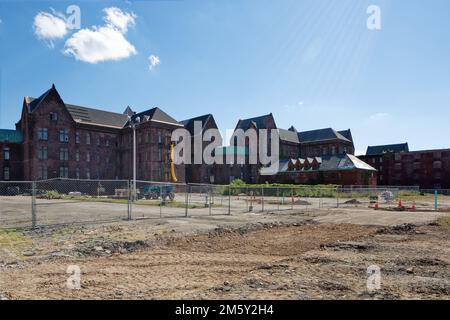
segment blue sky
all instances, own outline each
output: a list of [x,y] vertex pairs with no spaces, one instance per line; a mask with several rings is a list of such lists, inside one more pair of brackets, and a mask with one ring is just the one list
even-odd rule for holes
[[[130,104],[137,111],[159,106],[178,120],[209,113],[214,115],[221,130],[233,128],[239,119],[273,112],[279,127],[295,126],[299,130],[333,127],[338,130],[352,128],[357,152],[365,152],[367,145],[409,142],[412,149],[450,148],[450,1],[350,0],[265,0],[103,1],[18,1],[0,0],[0,63],[1,73],[0,96],[0,128],[12,128],[19,118],[24,95],[38,96],[54,83],[65,102],[121,112]],[[55,31],[36,28],[36,17],[40,12],[57,16],[73,4],[78,5],[81,11],[81,30],[66,30],[63,37]],[[87,52],[85,37],[94,37],[102,30],[113,38],[99,53]],[[366,27],[367,9],[372,3],[381,9],[381,30],[370,30]],[[118,8],[129,19],[125,27],[112,20],[105,20],[108,8]],[[150,55],[154,64],[150,71]]]

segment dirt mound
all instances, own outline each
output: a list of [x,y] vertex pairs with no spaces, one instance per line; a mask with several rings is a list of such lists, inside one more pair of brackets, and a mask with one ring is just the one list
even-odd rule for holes
[[363,242],[337,242],[333,243],[321,244],[320,247],[321,249],[326,250],[330,249],[333,250],[343,250],[362,251],[366,251],[373,248],[373,246],[367,243]]
[[346,204],[356,204],[354,205],[358,204],[362,204],[361,202],[356,199],[350,199],[352,200],[348,200],[343,203]]
[[78,255],[85,256],[98,256],[109,255],[115,253],[124,253],[133,252],[144,248],[149,246],[150,244],[146,242],[141,240],[133,241],[123,241],[101,240],[93,240],[91,241],[84,241],[77,244],[74,250]]
[[297,200],[293,203],[299,205],[311,205],[313,204],[309,202],[304,200]]
[[378,234],[412,234],[416,233],[416,226],[412,224],[400,224],[402,225],[398,225],[390,227],[386,227],[382,228],[377,231]]

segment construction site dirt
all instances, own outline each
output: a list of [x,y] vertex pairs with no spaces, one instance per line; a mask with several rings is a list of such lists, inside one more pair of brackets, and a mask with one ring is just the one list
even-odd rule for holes
[[[318,210],[313,212],[290,212],[168,219],[156,219],[95,224],[62,225],[31,230],[23,229],[0,230],[0,299],[446,299],[450,298],[450,230],[447,213],[377,212],[373,210]],[[369,286],[372,266],[379,268],[379,282],[376,288]],[[68,285],[74,269],[79,268],[80,285],[77,289]]]

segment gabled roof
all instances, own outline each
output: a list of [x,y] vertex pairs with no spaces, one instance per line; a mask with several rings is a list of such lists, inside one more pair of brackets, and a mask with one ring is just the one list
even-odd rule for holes
[[43,93],[40,97],[36,98],[31,97],[27,96],[25,97],[25,101],[27,105],[28,109],[28,112],[32,113],[39,105],[41,103],[54,87],[52,87],[52,88]]
[[[347,154],[342,155],[324,156],[323,157],[307,158],[310,165],[315,159],[318,163],[318,167],[315,168],[310,166],[302,167],[296,170],[289,170],[289,164],[292,159],[286,159],[278,161],[278,171],[273,171],[276,166],[269,168],[261,168],[261,174],[266,175],[272,175],[280,173],[295,172],[329,171],[354,170],[376,171],[376,169],[354,156]],[[302,162],[302,159],[298,159],[298,161]]]
[[278,131],[279,136],[280,140],[289,142],[296,143],[298,144],[299,142],[298,134],[296,132],[289,130],[281,129],[277,129]]
[[194,132],[194,123],[197,122],[201,122],[202,127],[202,131],[203,130],[207,122],[211,119],[214,121],[212,114],[208,114],[200,116],[194,118],[188,119],[179,122],[185,127],[186,131],[187,129],[193,136]]
[[238,129],[246,130],[248,129],[250,125],[254,125],[257,129],[267,129],[267,128],[266,124],[268,119],[271,118],[273,119],[273,116],[271,112],[270,114],[257,117],[240,120],[238,122],[235,130]]
[[368,146],[366,154],[367,156],[380,155],[388,153],[409,152],[409,148],[408,143],[403,143],[401,144],[382,145],[376,146]]
[[131,117],[134,122],[138,116],[139,117],[140,117],[141,122],[144,120],[154,121],[161,122],[173,125],[179,126],[183,126],[183,125],[163,111],[160,108],[156,107],[140,113],[135,114]]
[[128,119],[127,115],[123,114],[117,113],[96,109],[78,106],[76,105],[66,104],[67,109],[71,115],[75,122],[94,125],[117,128],[123,128],[126,123],[127,123]]
[[353,142],[353,138],[351,132],[351,130],[350,129],[346,130],[339,131],[337,132],[346,138],[350,141]]
[[331,128],[324,128],[326,129],[322,129],[300,132],[298,135],[300,143],[316,142],[317,141],[335,140],[336,139],[348,142],[352,142],[351,141],[340,133]]

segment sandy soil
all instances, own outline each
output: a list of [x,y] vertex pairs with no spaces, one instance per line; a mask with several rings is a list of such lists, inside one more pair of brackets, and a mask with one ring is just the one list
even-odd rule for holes
[[[436,216],[419,219],[405,215],[403,220],[410,218],[414,224],[395,225],[403,219],[394,212],[371,224],[369,212],[362,212],[360,218],[341,212],[317,213],[313,215],[298,214],[268,215],[242,215],[239,220],[232,217],[217,217],[112,223],[99,225],[77,225],[46,228],[35,231],[1,231],[0,239],[0,299],[161,299],[165,298],[198,299],[402,299],[450,299],[450,228],[430,223]],[[367,289],[367,267],[377,265],[381,270],[381,288],[373,292]],[[69,276],[67,269],[71,264],[81,268],[81,290],[69,289],[66,284]]]

